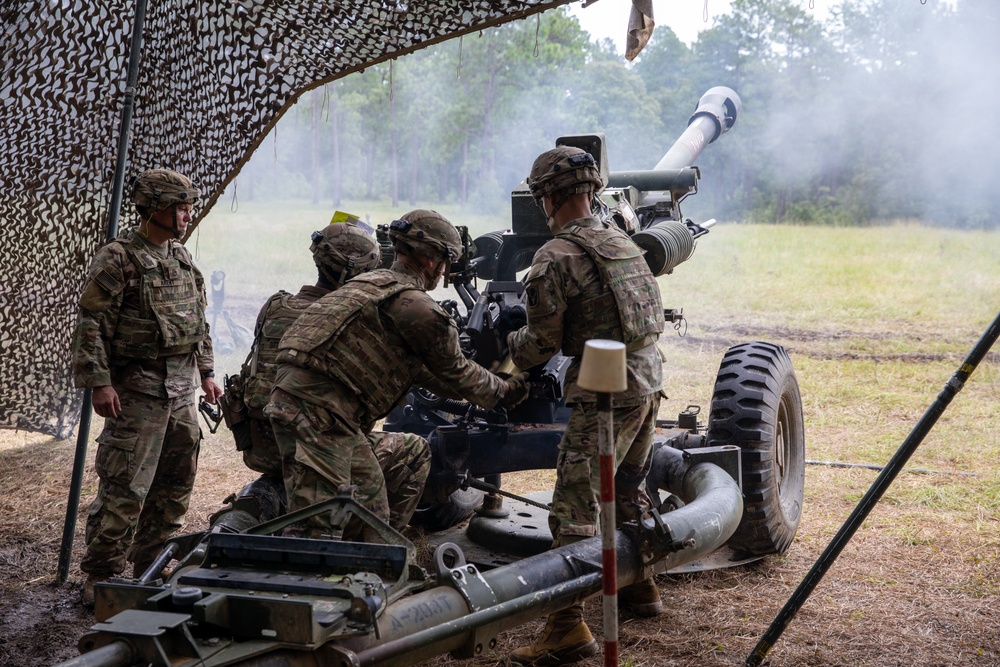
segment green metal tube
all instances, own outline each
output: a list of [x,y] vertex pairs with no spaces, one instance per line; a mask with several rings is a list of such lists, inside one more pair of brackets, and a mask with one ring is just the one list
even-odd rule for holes
[[129,642],[122,640],[117,640],[105,646],[83,654],[66,662],[60,663],[60,667],[128,667],[133,664],[136,659],[135,653]]
[[[467,640],[466,633],[489,622],[497,632],[515,627],[595,594],[601,590],[600,568],[602,553],[602,540],[599,536],[551,550],[511,564],[486,571],[482,575],[496,599],[498,610],[487,614],[473,611],[457,591],[443,586],[402,599],[392,604],[380,620],[381,640],[369,635],[345,640],[337,645],[356,654],[366,667],[404,667],[463,646]],[[689,505],[661,516],[673,536],[694,536],[682,544],[659,545],[660,551],[668,553],[655,566],[656,571],[664,571],[699,559],[723,545],[736,529],[742,516],[742,495],[735,481],[720,467],[706,463],[688,465],[679,451],[663,446],[658,457],[659,487],[674,489],[682,497],[692,499]],[[632,584],[646,576],[639,546],[625,531],[616,531],[618,588]],[[374,648],[383,643],[406,648],[404,653]],[[458,625],[455,621],[469,614],[475,622]],[[447,626],[439,631],[423,632],[438,625]],[[545,592],[554,590],[562,591],[558,597]],[[563,589],[558,587],[576,581],[574,585]],[[420,618],[421,628],[412,620]]]
[[601,573],[595,572],[588,575],[539,591],[483,609],[452,621],[437,625],[412,635],[400,638],[366,650],[356,655],[362,667],[373,665],[412,665],[415,647],[428,646],[444,640],[453,638],[480,627],[502,621],[506,618],[539,608],[544,605],[574,597],[582,592],[600,585]]

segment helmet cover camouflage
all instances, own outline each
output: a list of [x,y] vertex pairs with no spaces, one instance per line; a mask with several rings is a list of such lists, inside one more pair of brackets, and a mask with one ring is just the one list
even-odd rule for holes
[[172,170],[156,168],[145,171],[136,178],[132,187],[132,200],[136,206],[153,212],[163,210],[172,205],[186,203],[195,205],[201,196],[201,192],[188,177]]
[[591,154],[579,148],[570,146],[559,146],[539,155],[534,162],[527,183],[534,199],[539,202],[543,197],[557,192],[567,194],[592,193],[600,192],[605,185],[595,160]]
[[389,229],[389,236],[394,245],[401,242],[431,257],[444,257],[450,261],[454,261],[462,257],[463,247],[461,236],[455,227],[443,216],[435,211],[419,209],[407,213],[391,223]]
[[339,286],[356,275],[377,268],[381,255],[378,243],[367,233],[356,225],[344,222],[331,223],[322,230],[312,232],[311,250],[317,267],[321,273],[331,284]]

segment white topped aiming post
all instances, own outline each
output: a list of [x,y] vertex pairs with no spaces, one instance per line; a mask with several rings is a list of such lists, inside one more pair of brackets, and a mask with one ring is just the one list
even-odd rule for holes
[[612,393],[625,391],[627,387],[626,356],[626,347],[622,342],[600,339],[593,339],[586,342],[577,383],[579,387],[596,393],[599,415],[598,442],[600,474],[600,526],[602,542],[603,617],[604,631],[604,667],[618,667],[618,624],[615,495],[614,485],[615,459],[614,433],[612,419]]

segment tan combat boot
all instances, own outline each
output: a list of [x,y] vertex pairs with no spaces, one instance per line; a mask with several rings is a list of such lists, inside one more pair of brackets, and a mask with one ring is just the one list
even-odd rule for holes
[[524,667],[551,667],[573,663],[596,654],[599,646],[582,618],[582,605],[575,605],[548,616],[548,621],[540,637],[528,646],[517,648],[509,656],[512,664]]
[[105,582],[108,577],[93,574],[89,574],[82,587],[81,592],[81,603],[90,610],[95,606],[95,584]]
[[658,615],[663,611],[663,607],[658,588],[652,577],[643,581],[635,583],[618,591],[618,601],[620,609],[628,609],[638,616],[643,617],[650,617]]

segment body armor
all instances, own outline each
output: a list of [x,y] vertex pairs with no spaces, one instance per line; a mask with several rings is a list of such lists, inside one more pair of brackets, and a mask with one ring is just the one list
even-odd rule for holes
[[582,356],[585,341],[596,337],[624,342],[630,352],[651,345],[663,330],[665,323],[658,285],[642,255],[642,251],[622,232],[616,228],[607,226],[591,227],[574,226],[568,230],[561,231],[556,237],[574,242],[586,251],[598,268],[604,288],[598,296],[587,300],[567,310],[562,351],[565,356]]
[[119,241],[140,274],[138,299],[123,299],[114,336],[111,342],[112,357],[118,365],[125,365],[132,359],[151,359],[194,352],[207,336],[207,324],[189,252],[177,242],[168,243],[167,257],[159,258],[150,253],[136,240]]
[[387,414],[411,385],[416,372],[412,361],[401,348],[390,344],[380,313],[380,306],[388,299],[405,290],[419,289],[411,281],[400,281],[400,275],[386,268],[363,274],[316,303],[291,326],[281,341],[277,361],[313,369],[337,380],[353,391],[371,419],[378,419]]
[[241,371],[241,378],[244,389],[243,398],[248,408],[255,411],[262,410],[269,400],[277,369],[276,359],[281,338],[288,329],[309,306],[329,291],[316,287],[304,287],[297,296],[284,291],[279,291],[268,300],[262,309],[262,316],[254,337],[253,351]]

